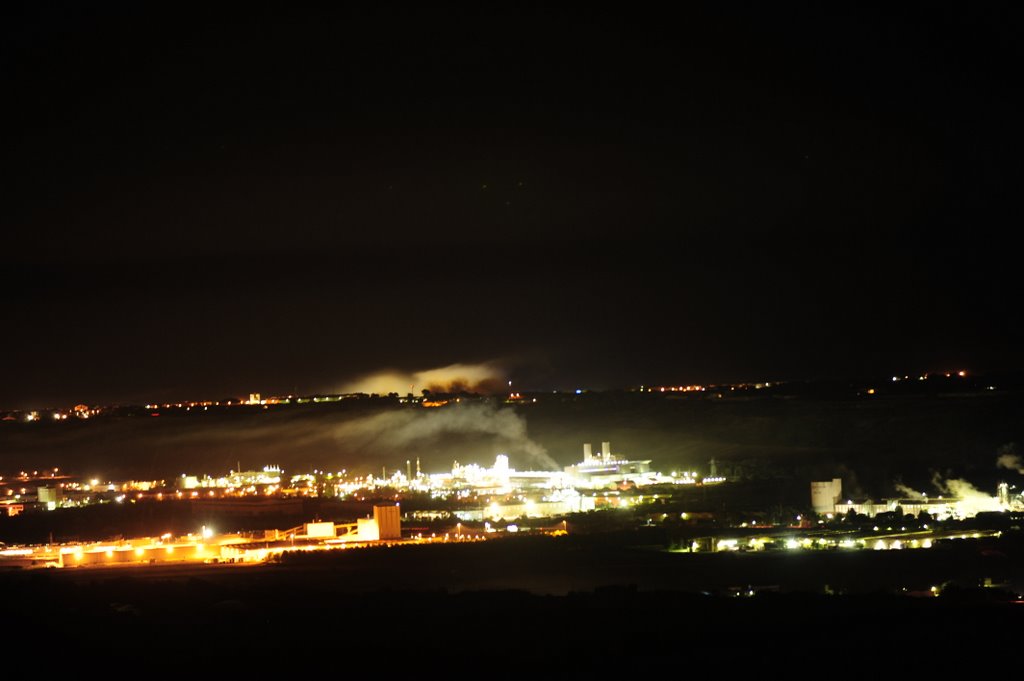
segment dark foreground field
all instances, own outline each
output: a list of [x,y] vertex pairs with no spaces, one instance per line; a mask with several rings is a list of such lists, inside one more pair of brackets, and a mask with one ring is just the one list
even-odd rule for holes
[[[163,660],[183,656],[191,663],[275,664],[305,656],[335,656],[360,664],[386,664],[430,658],[544,660],[584,664],[663,663],[700,654],[708,645],[741,651],[754,649],[850,651],[883,644],[934,650],[943,643],[996,645],[1012,644],[1024,624],[1024,605],[1015,604],[1015,592],[1024,581],[1024,543],[1013,537],[990,542],[960,542],[919,551],[675,555],[638,546],[627,536],[561,538],[527,537],[473,544],[395,547],[296,556],[281,563],[253,566],[195,566],[33,571],[0,575],[7,649],[34,660],[42,649],[51,660]],[[932,585],[944,587],[941,597],[923,596]],[[986,578],[1003,588],[979,588]],[[752,589],[753,597],[732,596]]]

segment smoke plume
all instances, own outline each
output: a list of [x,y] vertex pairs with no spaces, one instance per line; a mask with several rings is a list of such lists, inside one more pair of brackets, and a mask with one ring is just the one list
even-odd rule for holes
[[970,516],[983,511],[1001,511],[1002,507],[997,497],[983,492],[979,490],[966,480],[960,479],[943,479],[940,473],[934,472],[932,479],[933,486],[943,494],[961,499],[961,507],[964,511],[964,516]]
[[528,437],[525,420],[511,409],[500,409],[484,404],[465,404],[430,410],[409,410],[380,413],[369,417],[339,424],[332,429],[334,438],[350,447],[355,446],[368,451],[376,450],[413,453],[425,447],[441,444],[453,436],[484,436],[489,438],[496,450],[492,452],[480,452],[480,458],[501,452],[509,453],[514,466],[518,462],[520,466],[557,469],[558,465],[547,453],[543,447]]
[[522,470],[533,468],[559,469],[545,449],[528,435],[526,421],[513,409],[473,401],[431,410],[415,406],[379,405],[357,400],[332,408],[212,412],[187,418],[141,418],[107,419],[39,429],[6,429],[0,442],[3,468],[58,466],[63,470],[98,477],[153,479],[172,477],[185,473],[219,475],[236,468],[249,469],[278,464],[290,472],[303,472],[315,467],[328,470],[347,469],[356,473],[379,472],[382,466],[392,469],[420,457],[426,474],[449,469],[453,459],[489,466],[498,452],[509,455],[511,465]]
[[997,468],[1003,468],[1015,471],[1024,476],[1024,463],[1019,456],[1015,454],[1015,447],[1013,443],[1009,443],[999,448],[999,455],[996,462]]
[[478,364],[453,364],[449,366],[413,372],[393,371],[382,371],[362,377],[343,386],[340,392],[347,393],[387,394],[392,393],[405,394],[411,392],[417,394],[426,389],[432,392],[449,393],[463,392],[492,393],[500,388],[503,374],[500,368],[490,363]]
[[896,481],[894,484],[895,489],[903,494],[910,499],[924,499],[926,495],[906,485],[900,481]]

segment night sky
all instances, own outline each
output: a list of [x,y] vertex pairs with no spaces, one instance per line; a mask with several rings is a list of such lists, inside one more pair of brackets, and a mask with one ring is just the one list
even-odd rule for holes
[[332,390],[381,369],[413,372],[456,364],[487,363],[524,390],[843,376],[876,376],[962,368],[978,371],[1022,369],[1019,232],[1020,134],[1017,18],[999,5],[924,3],[875,10],[783,3],[734,10],[688,3],[671,15],[627,7],[578,13],[543,9],[463,10],[385,6],[320,14],[262,2],[220,9],[167,3],[81,5],[3,8],[0,53],[5,190],[0,209],[0,409]]

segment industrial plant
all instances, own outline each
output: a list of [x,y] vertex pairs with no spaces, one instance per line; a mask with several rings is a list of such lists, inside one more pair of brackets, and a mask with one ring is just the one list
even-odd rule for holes
[[[0,547],[0,568],[57,567],[93,567],[193,563],[211,564],[228,563],[256,563],[274,559],[287,552],[325,550],[403,541],[400,510],[397,505],[379,505],[373,507],[372,517],[360,518],[355,523],[340,523],[317,521],[284,530],[271,529],[260,533],[217,534],[204,526],[200,533],[177,537],[168,533],[160,536],[124,539],[113,542],[95,542],[15,547]],[[422,541],[421,536],[405,540],[411,542]]]
[[53,471],[25,473],[0,483],[0,506],[9,516],[28,510],[53,510],[99,503],[135,503],[147,500],[188,500],[202,508],[258,514],[263,510],[285,510],[301,498],[315,497],[342,498],[372,494],[383,488],[401,493],[427,494],[432,498],[465,502],[455,515],[464,520],[532,518],[547,517],[590,511],[598,507],[628,505],[628,499],[613,497],[609,503],[607,494],[659,485],[707,485],[725,482],[725,476],[702,476],[696,471],[662,473],[650,470],[651,460],[635,460],[612,454],[611,443],[606,441],[596,456],[589,443],[583,445],[583,461],[560,470],[518,470],[510,466],[508,455],[498,453],[491,467],[453,462],[450,472],[422,473],[419,459],[407,461],[405,469],[382,470],[380,475],[356,475],[344,470],[331,472],[316,469],[307,473],[286,474],[279,466],[269,465],[257,470],[232,470],[218,477],[185,473],[171,480],[121,481],[81,480]]
[[826,481],[815,481],[810,484],[811,505],[817,515],[829,518],[851,514],[873,518],[881,514],[895,514],[900,516],[927,517],[937,520],[960,520],[976,517],[979,513],[1018,512],[1024,511],[1024,494],[1019,492],[1011,494],[1009,483],[999,482],[996,495],[987,495],[962,480],[947,481],[946,485],[950,490],[959,494],[939,494],[930,496],[914,490],[905,489],[912,494],[896,498],[887,498],[877,501],[868,498],[856,499],[844,497],[842,493],[842,481],[839,477]]

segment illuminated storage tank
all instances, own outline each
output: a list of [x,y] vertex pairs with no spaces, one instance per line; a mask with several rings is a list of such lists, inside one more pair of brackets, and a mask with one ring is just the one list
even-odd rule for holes
[[388,505],[384,506],[374,506],[374,519],[377,525],[380,540],[391,539],[401,539],[400,507],[397,505]]
[[332,538],[336,536],[335,522],[315,522],[313,523],[305,523],[304,528],[305,536],[311,538]]
[[52,504],[60,503],[64,497],[63,491],[60,487],[46,486],[37,488],[37,499],[39,503]]
[[359,541],[376,541],[380,539],[379,527],[376,520],[372,518],[359,518],[357,521],[357,537]]
[[811,504],[815,513],[822,514],[833,513],[835,510],[835,504],[840,500],[842,491],[841,482],[840,478],[835,478],[830,481],[813,481],[810,483],[811,487]]

